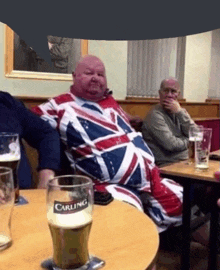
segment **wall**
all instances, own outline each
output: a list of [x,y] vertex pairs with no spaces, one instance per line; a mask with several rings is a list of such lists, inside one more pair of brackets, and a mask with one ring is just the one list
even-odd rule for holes
[[[127,79],[127,41],[89,41],[89,53],[94,54],[98,56],[103,60],[106,65],[108,84],[109,88],[114,91],[114,96],[118,99],[124,99],[126,95]],[[0,90],[11,92],[10,93],[15,96],[28,96],[45,97],[54,96],[66,91],[68,91],[71,84],[71,82],[38,80],[28,79],[19,79],[5,78],[4,73],[4,24],[0,22]]]
[[107,76],[108,86],[113,91],[115,99],[123,99],[126,97],[127,85],[127,41],[108,41],[91,40],[89,43],[89,54],[93,54],[101,58],[104,63],[106,67],[106,72]]
[[208,95],[209,84],[210,70],[211,52],[211,48],[212,32],[207,32],[205,33],[197,34],[195,35],[187,36],[186,41],[185,69],[184,84],[184,90],[183,97],[188,101],[192,101],[203,102],[207,99]]
[[[187,36],[186,41],[185,77],[184,82],[183,97],[188,101],[204,102],[208,96],[211,53],[212,31],[200,34]],[[91,40],[89,43],[89,53],[99,56],[105,63],[107,72],[108,86],[113,91],[115,99],[125,99],[127,87],[127,41],[101,41]],[[0,23],[0,90],[7,91],[16,96],[47,97],[54,96],[69,90],[70,83],[72,82],[35,80],[31,79],[19,79],[5,78],[4,73],[4,24]]]

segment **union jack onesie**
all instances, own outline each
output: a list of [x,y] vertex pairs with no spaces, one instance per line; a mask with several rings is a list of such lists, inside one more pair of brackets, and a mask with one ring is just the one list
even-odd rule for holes
[[92,178],[95,184],[97,190],[107,190],[112,193],[113,197],[133,204],[143,212],[143,205],[139,196],[141,192],[146,192],[148,200],[148,214],[153,220],[157,226],[159,233],[173,226],[178,226],[182,224],[182,198],[183,190],[181,186],[172,180],[165,178],[161,179],[157,168],[154,163],[154,157],[150,149],[144,141],[140,132],[136,132],[131,126],[127,115],[111,95],[98,102],[93,102],[74,96],[71,92],[67,92],[49,100],[49,101],[32,109],[37,114],[44,120],[49,122],[53,128],[57,129],[65,146],[65,152],[72,168],[76,169]]

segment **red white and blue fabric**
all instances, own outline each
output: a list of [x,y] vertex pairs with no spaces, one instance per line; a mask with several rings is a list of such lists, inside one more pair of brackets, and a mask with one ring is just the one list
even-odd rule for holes
[[72,167],[93,178],[95,185],[98,189],[106,188],[115,198],[127,201],[143,211],[143,206],[139,196],[139,192],[147,192],[149,197],[148,202],[149,206],[148,213],[157,225],[160,232],[171,226],[177,226],[181,225],[182,219],[182,187],[170,179],[161,179],[157,168],[154,163],[154,158],[152,152],[144,141],[141,133],[135,131],[129,124],[129,118],[111,95],[97,103],[89,101],[76,97],[70,92],[51,99],[46,103],[34,108],[33,111],[47,121],[55,128],[59,131],[61,139],[66,146],[66,154],[70,162]]

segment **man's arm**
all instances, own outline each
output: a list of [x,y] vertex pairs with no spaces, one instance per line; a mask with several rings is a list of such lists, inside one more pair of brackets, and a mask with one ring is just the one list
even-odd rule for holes
[[181,129],[184,135],[188,137],[189,137],[189,130],[190,126],[194,126],[196,127],[197,125],[192,119],[189,114],[186,110],[185,108],[181,108],[183,109],[178,113],[176,115],[179,120],[181,127]]
[[40,170],[38,174],[39,180],[39,182],[37,188],[43,189],[47,187],[47,185],[48,181],[54,177],[55,176],[55,172],[53,170],[47,169],[43,169],[41,170]]
[[129,121],[130,125],[135,129],[135,131],[139,132],[137,131],[141,131],[142,126],[143,122],[143,120],[137,115],[133,116],[127,113],[127,114]]
[[186,137],[189,137],[189,130],[190,126],[196,126],[195,122],[193,121],[188,113],[185,108],[182,108],[177,100],[165,100],[163,103],[164,107],[171,113],[175,114],[176,116],[179,120],[181,126],[181,130]]
[[144,120],[142,128],[142,133],[144,138],[147,139],[146,135],[148,131],[160,147],[168,151],[172,152],[176,152],[186,150],[188,147],[188,138],[184,136],[178,137],[174,136],[163,116],[160,112],[154,111]]
[[[23,128],[23,132],[22,136],[30,145],[38,150],[39,155],[38,170],[40,171],[39,175],[40,179],[40,182],[44,179],[45,184],[53,174],[55,176],[55,172],[60,170],[60,140],[58,132],[54,129],[46,122],[36,115],[34,114],[26,108],[24,106],[21,102],[15,100],[14,107],[17,113]],[[45,171],[47,172],[45,175]]]

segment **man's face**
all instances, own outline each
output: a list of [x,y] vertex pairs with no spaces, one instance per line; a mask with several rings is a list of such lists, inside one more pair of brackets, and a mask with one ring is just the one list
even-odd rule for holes
[[163,107],[164,103],[164,101],[170,101],[177,100],[178,97],[180,93],[179,84],[177,81],[171,79],[164,82],[163,86],[159,91],[160,103]]
[[107,83],[104,64],[97,58],[93,57],[86,57],[82,62],[77,65],[76,70],[73,74],[74,81],[73,94],[79,97],[92,101],[98,101],[102,99],[105,93],[107,87]]

